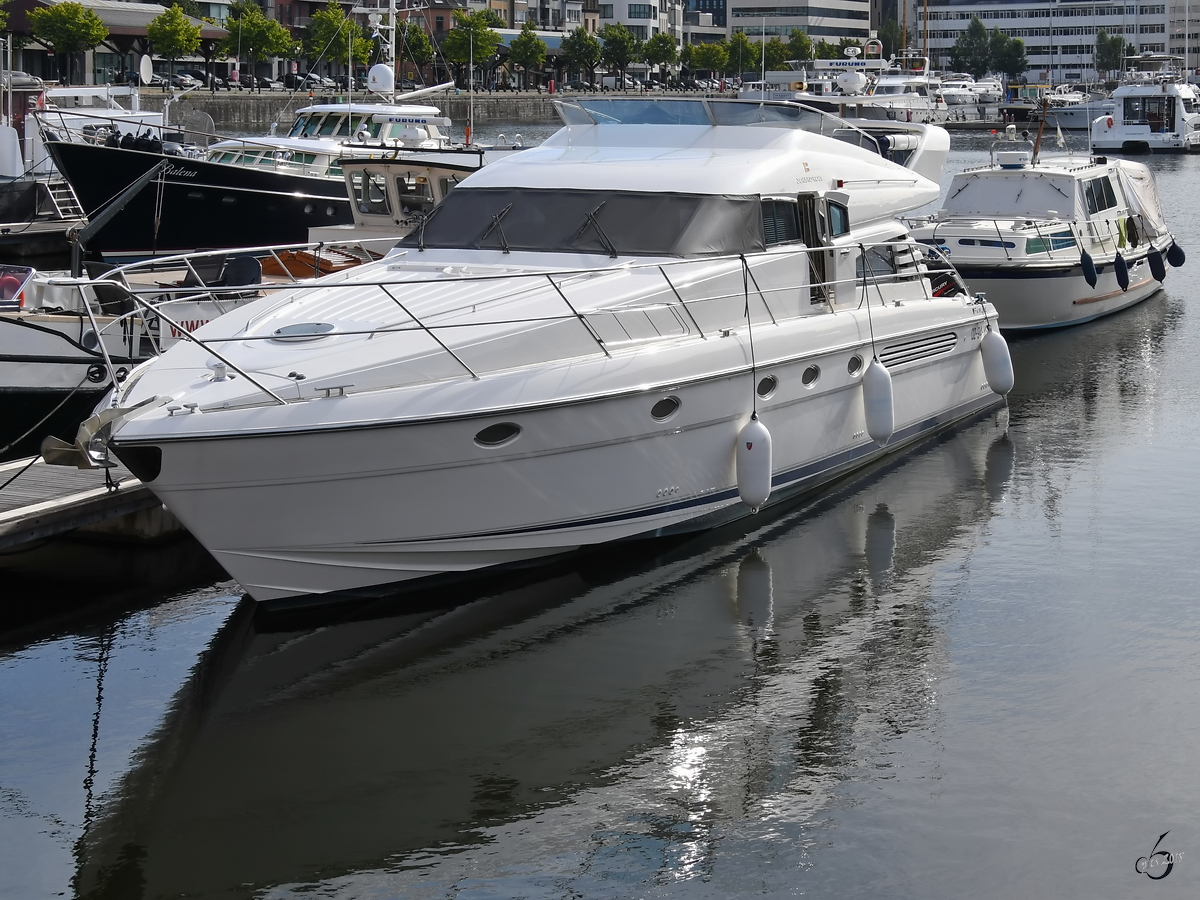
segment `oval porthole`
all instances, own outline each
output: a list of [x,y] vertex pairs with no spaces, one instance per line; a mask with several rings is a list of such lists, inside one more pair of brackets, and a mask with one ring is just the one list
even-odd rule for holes
[[802,384],[806,387],[812,387],[818,381],[820,374],[820,370],[818,366],[814,364],[807,367],[803,372],[801,378]]
[[680,405],[679,399],[675,397],[665,397],[656,402],[651,410],[651,416],[656,420],[662,421],[667,419],[673,415],[678,409]]
[[334,330],[334,325],[330,323],[299,323],[280,327],[273,332],[273,340],[285,342],[299,342],[317,340],[322,338]]
[[757,394],[762,398],[766,398],[772,395],[778,387],[778,380],[774,375],[769,375],[762,378],[758,383],[756,389]]
[[522,433],[519,425],[509,422],[492,424],[478,432],[474,438],[474,442],[479,446],[487,448],[493,448],[505,445],[515,440]]
[[861,357],[856,354],[849,359],[847,366],[848,373],[852,376],[859,374],[863,366],[863,361]]

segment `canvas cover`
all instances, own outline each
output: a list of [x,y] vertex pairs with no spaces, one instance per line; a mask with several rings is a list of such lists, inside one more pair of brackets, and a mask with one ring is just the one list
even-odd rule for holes
[[760,203],[758,197],[642,192],[622,192],[568,189],[470,188],[463,186],[452,191],[419,229],[403,239],[398,246],[458,249],[504,249],[526,251],[609,254],[613,250],[621,256],[669,256],[686,258],[756,252],[765,249]]

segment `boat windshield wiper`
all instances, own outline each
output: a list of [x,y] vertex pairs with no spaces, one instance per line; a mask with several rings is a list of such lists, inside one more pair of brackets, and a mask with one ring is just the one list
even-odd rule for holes
[[618,254],[615,246],[608,237],[597,221],[596,217],[607,201],[603,201],[596,209],[586,214],[586,221],[577,233],[576,240],[580,238],[587,229],[589,225],[595,229],[601,242],[612,258],[617,258]]
[[509,203],[504,209],[491,217],[491,223],[483,233],[480,238],[481,241],[487,238],[494,229],[498,231],[502,249],[505,254],[510,252],[509,246],[501,225],[501,221],[511,209],[513,204]]
[[441,205],[434,207],[430,212],[422,216],[420,222],[418,230],[418,251],[424,251],[424,232],[427,222],[441,210]]

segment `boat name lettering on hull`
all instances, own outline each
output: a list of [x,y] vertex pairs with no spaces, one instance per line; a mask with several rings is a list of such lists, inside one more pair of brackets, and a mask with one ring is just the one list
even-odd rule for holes
[[168,164],[165,170],[165,175],[172,176],[190,178],[196,178],[198,173],[194,170],[187,169],[179,166]]

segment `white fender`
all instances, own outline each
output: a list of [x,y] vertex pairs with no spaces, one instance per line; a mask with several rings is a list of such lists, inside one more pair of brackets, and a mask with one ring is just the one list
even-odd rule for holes
[[771,492],[772,454],[771,434],[755,414],[738,434],[736,452],[736,479],[741,500],[756,511],[765,503]]
[[862,385],[867,433],[879,444],[884,446],[894,432],[894,412],[892,380],[887,367],[874,358],[864,373],[862,381]]
[[997,330],[989,330],[981,340],[980,347],[986,380],[991,390],[1000,395],[1005,395],[1011,391],[1015,382],[1015,378],[1009,349],[1002,335]]

